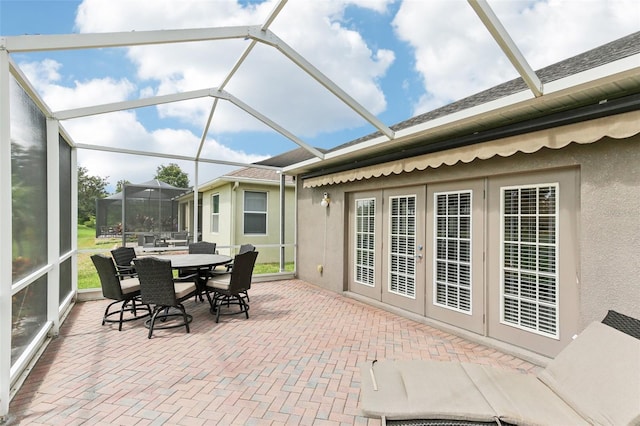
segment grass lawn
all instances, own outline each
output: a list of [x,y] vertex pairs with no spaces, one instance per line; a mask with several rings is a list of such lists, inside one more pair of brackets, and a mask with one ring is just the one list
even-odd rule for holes
[[[109,251],[121,244],[121,239],[117,238],[95,238],[95,229],[87,227],[83,225],[78,225],[78,250],[104,250],[106,255],[110,255]],[[86,252],[84,253],[78,253],[78,289],[85,289],[100,288],[100,282],[94,266],[90,258],[93,252]],[[254,275],[279,272],[279,263],[256,263],[254,270]],[[285,265],[285,271],[293,272],[293,263],[290,262]]]

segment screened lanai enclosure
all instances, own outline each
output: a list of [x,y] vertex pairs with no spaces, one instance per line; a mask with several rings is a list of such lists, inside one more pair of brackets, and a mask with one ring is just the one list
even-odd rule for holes
[[[247,25],[148,30],[135,28],[110,32],[0,35],[0,275],[0,424],[8,418],[10,400],[47,344],[56,337],[78,294],[78,150],[127,156],[127,167],[137,167],[136,158],[170,159],[193,165],[193,202],[181,198],[185,215],[191,202],[192,221],[180,216],[176,198],[186,190],[160,183],[127,184],[119,196],[110,197],[98,204],[97,237],[106,232],[127,239],[141,234],[177,232],[181,223],[192,223],[190,233],[200,235],[200,219],[232,228],[246,218],[259,218],[279,228],[277,244],[261,244],[278,250],[282,272],[286,246],[293,245],[294,272],[302,279],[310,277],[321,285],[341,293],[354,261],[344,254],[351,241],[344,234],[351,229],[349,211],[358,201],[368,203],[383,195],[392,201],[417,196],[366,179],[389,176],[401,187],[427,198],[426,179],[420,174],[420,187],[412,186],[419,179],[398,174],[463,162],[471,145],[560,125],[543,114],[560,111],[567,123],[601,114],[588,103],[600,100],[595,108],[607,108],[608,94],[615,98],[638,90],[638,54],[571,75],[543,84],[485,0],[466,1],[520,77],[497,97],[477,96],[453,109],[446,106],[390,126],[356,99],[364,95],[357,80],[345,79],[341,86],[300,53],[301,48],[280,38],[270,27],[285,7],[287,0],[277,0],[261,22]],[[145,85],[119,97],[91,97],[87,104],[68,102],[54,108],[27,75],[24,58],[55,52],[78,52],[70,62],[83,65],[93,52],[146,47],[163,51],[162,62],[176,67],[174,74],[194,75],[191,63],[206,56],[206,85],[161,84],[157,89]],[[161,145],[143,137],[144,144],[128,143],[132,140],[99,133],[90,121],[93,117],[183,102],[196,104],[204,110],[193,143]],[[198,203],[204,165],[263,168],[280,173],[279,200],[274,197],[222,223],[219,209],[225,202],[220,194],[210,194],[211,204]],[[258,131],[295,149],[265,160],[270,153],[225,157],[226,147],[215,142],[208,132],[216,126],[224,129],[225,108],[241,113],[237,120],[255,120],[259,126],[247,127],[256,148],[264,144]],[[314,107],[306,118],[322,124],[327,111],[337,111],[338,122],[323,124],[338,134],[331,150],[315,147],[312,138],[319,131],[301,128],[302,105]],[[294,214],[285,218],[285,174],[296,178]],[[229,183],[227,204],[244,199],[239,182]],[[368,133],[343,144],[344,129],[361,129]],[[76,135],[72,123],[82,122],[91,132],[88,136]],[[502,150],[490,148],[468,160],[501,155]],[[593,181],[610,181],[622,188],[622,181],[594,172]],[[293,222],[293,244],[285,244],[286,221]],[[463,179],[454,171],[440,175],[440,183]],[[479,222],[494,224],[500,220],[497,208]],[[460,191],[457,181],[453,187],[433,186],[442,195]],[[433,163],[405,160],[434,152]],[[323,42],[296,30],[314,49]],[[272,90],[264,93],[248,88],[247,80]],[[474,307],[478,326],[487,331],[484,316]],[[620,202],[616,192],[603,187],[602,195]],[[273,71],[281,62],[294,79]],[[454,162],[440,150],[460,150]],[[220,43],[225,55],[212,55],[210,48]],[[476,185],[484,175],[474,171],[468,181]],[[490,186],[485,182],[476,189],[494,188],[494,198],[501,181]],[[426,299],[404,298],[424,309]],[[273,108],[272,99],[285,99],[284,108]],[[592,224],[599,216],[592,209],[585,211]],[[384,264],[375,269],[380,276],[390,276]],[[568,167],[565,163],[547,161],[554,169]],[[469,64],[482,72],[491,72],[482,64]],[[572,186],[572,192],[579,208],[580,192]],[[619,106],[635,112],[636,102]],[[176,46],[177,58],[171,57],[168,46]],[[353,231],[350,238],[371,238]],[[203,45],[204,56],[190,48]],[[583,285],[574,273],[568,281]],[[539,145],[551,150],[565,145]],[[447,239],[457,245],[458,233]],[[425,249],[425,262],[430,244],[416,246]],[[290,8],[296,21],[306,22]],[[296,104],[288,93],[300,95]],[[517,180],[519,188],[532,182]],[[592,248],[575,240],[576,247]],[[623,206],[633,208],[633,197]],[[396,300],[407,295],[389,294]],[[581,106],[581,115],[570,115]],[[249,231],[251,240],[261,236]],[[499,258],[486,256],[498,265]],[[479,261],[476,270],[486,271]],[[335,67],[351,70],[339,62]],[[101,66],[108,74],[114,68]],[[571,168],[581,165],[572,159]],[[500,236],[491,241],[497,247]]]
[[144,238],[156,235],[168,235],[173,232],[181,231],[178,227],[178,202],[175,198],[189,190],[185,188],[179,188],[158,180],[154,179],[143,183],[135,184],[125,184],[121,192],[96,201],[96,237],[123,237],[123,242],[134,241],[144,244]]

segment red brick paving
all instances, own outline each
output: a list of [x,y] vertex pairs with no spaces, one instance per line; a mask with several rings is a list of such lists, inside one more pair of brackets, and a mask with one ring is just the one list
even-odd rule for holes
[[357,364],[375,359],[426,359],[467,361],[532,372],[535,367],[524,361],[421,324],[297,280],[253,284],[250,294],[250,319],[241,315],[222,317],[217,325],[206,304],[185,301],[186,310],[194,317],[189,335],[181,328],[155,331],[150,341],[141,321],[125,323],[120,333],[115,325],[101,326],[101,317],[107,301],[77,303],[63,325],[59,337],[53,340],[10,405],[9,424],[40,425],[210,425],[380,425],[380,420],[361,417],[358,404],[360,379]]

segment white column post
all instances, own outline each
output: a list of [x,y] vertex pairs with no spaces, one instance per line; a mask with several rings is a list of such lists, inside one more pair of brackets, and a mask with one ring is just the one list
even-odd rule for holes
[[[198,223],[198,209],[199,191],[198,186],[199,188],[198,177],[199,167],[199,163],[196,159],[194,166],[194,181],[193,192],[194,196],[193,205],[193,242],[198,242],[198,234],[199,230]],[[203,238],[204,241],[204,235]]]
[[280,175],[280,193],[279,191],[280,199],[280,259],[279,272],[285,272],[285,231],[286,223],[285,219],[286,197],[286,178],[285,174],[281,172]]
[[49,334],[53,336],[58,336],[60,322],[59,307],[60,267],[60,203],[59,142],[59,132],[58,121],[54,119],[48,118],[46,122],[47,152],[47,227],[48,263],[53,266],[48,274],[47,285],[47,319],[52,322],[52,327]]
[[5,49],[0,49],[0,197],[1,201],[0,206],[0,422],[5,419],[8,413],[10,392],[11,342],[12,320],[12,204],[11,171],[10,115],[10,79],[8,53]]

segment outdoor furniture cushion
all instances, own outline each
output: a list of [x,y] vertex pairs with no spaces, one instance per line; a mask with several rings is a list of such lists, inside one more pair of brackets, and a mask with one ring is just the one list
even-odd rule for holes
[[121,281],[120,284],[122,291],[123,294],[127,294],[135,292],[139,292],[140,288],[140,284],[138,278],[129,278]]
[[617,425],[640,424],[640,340],[611,327],[600,323],[593,323],[586,329],[551,362],[539,375],[540,380],[561,397],[590,423],[602,425]]
[[640,340],[602,323],[593,322],[572,342],[537,376],[474,364],[423,360],[399,361],[385,361],[360,365],[362,381],[361,406],[364,415],[389,419],[427,419],[489,421],[495,420],[520,425],[571,424],[627,425],[640,424]]
[[[374,378],[370,373],[368,364],[362,370],[362,408],[366,416],[379,417],[386,416],[387,418],[401,420],[429,418],[438,419],[452,419],[482,421],[492,421],[497,415],[468,376],[461,363],[449,362],[437,362],[417,360],[379,362],[374,364]],[[377,383],[378,391],[374,390],[373,381]]]

